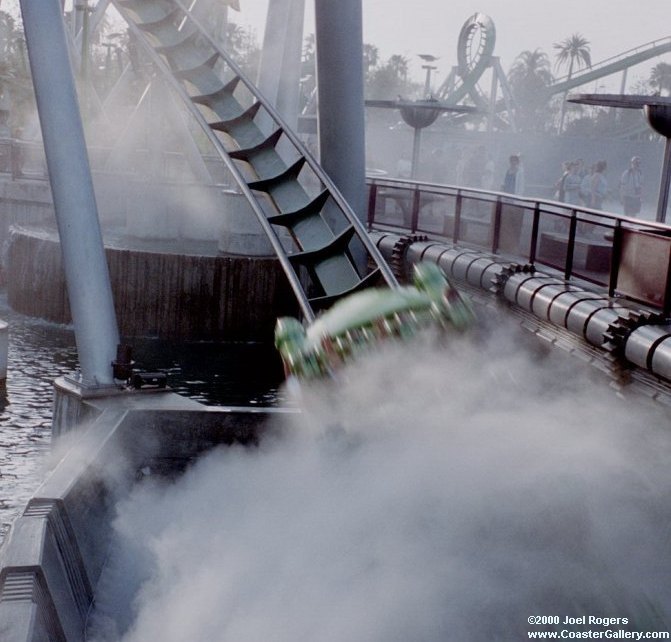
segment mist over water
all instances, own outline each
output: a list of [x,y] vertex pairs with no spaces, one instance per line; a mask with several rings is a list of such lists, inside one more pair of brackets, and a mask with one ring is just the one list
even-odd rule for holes
[[391,347],[347,369],[338,385],[313,388],[307,394],[308,409],[295,423],[273,433],[256,449],[228,448],[210,453],[176,482],[144,481],[119,505],[114,549],[89,627],[89,638],[102,642],[161,640],[165,642],[349,641],[513,640],[526,638],[529,615],[585,615],[639,618],[628,630],[669,630],[650,613],[669,618],[671,558],[668,554],[671,478],[668,415],[658,408],[620,398],[573,360],[528,350],[512,330],[499,328],[483,339],[455,338],[439,348],[430,342]]

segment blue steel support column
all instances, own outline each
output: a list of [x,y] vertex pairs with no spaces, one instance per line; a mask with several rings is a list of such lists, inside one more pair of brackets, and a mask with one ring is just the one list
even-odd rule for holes
[[83,385],[88,386],[113,384],[111,363],[115,357],[119,337],[109,277],[81,120],[67,48],[60,0],[21,0],[21,9],[57,221],[70,306],[73,319]]
[[315,15],[319,112],[319,136],[321,165],[333,180],[354,211],[365,224],[366,217],[364,97],[363,92],[363,45],[361,0],[315,0]]

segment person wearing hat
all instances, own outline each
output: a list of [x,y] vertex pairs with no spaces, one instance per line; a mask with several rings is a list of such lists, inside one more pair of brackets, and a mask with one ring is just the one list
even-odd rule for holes
[[641,161],[640,157],[634,155],[631,159],[629,168],[624,171],[620,179],[620,195],[624,210],[625,215],[635,215],[639,213],[641,209],[642,178],[642,172],[640,167]]

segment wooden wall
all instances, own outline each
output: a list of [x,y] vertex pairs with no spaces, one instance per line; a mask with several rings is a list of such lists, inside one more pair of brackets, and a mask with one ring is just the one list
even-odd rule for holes
[[[106,248],[120,333],[125,337],[150,336],[168,339],[230,341],[271,340],[277,316],[297,314],[297,304],[278,261],[271,257],[246,257],[219,255],[204,256],[125,249]],[[6,269],[8,300],[11,307],[21,313],[58,323],[71,323],[61,259],[60,247],[55,234],[35,229],[14,227],[11,231],[6,256]]]

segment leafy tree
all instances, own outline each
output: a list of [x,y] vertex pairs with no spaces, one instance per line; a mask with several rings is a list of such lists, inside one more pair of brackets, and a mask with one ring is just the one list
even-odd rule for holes
[[304,39],[302,54],[301,67],[300,103],[301,111],[313,114],[316,109],[316,99],[315,95],[316,85],[316,41],[315,34],[308,34]]
[[368,77],[372,69],[376,67],[379,61],[379,51],[377,47],[371,44],[363,43],[363,60],[364,76]]
[[304,72],[313,74],[315,69],[316,57],[316,39],[315,34],[309,34],[304,38],[304,42],[302,54],[302,61],[304,68]]
[[576,62],[579,69],[583,67],[591,67],[591,59],[590,44],[588,40],[578,33],[574,34],[553,46],[557,51],[556,58],[556,66],[559,67],[568,65],[568,70],[567,77],[571,79]]
[[407,82],[407,79],[409,67],[409,61],[406,57],[396,54],[390,57],[387,63],[388,68],[403,82]]
[[230,21],[226,26],[226,47],[227,51],[242,70],[245,75],[250,78],[255,78],[258,72],[261,54],[261,50],[258,44],[255,32],[251,29],[246,29]]
[[400,96],[408,97],[417,91],[417,86],[408,80],[408,69],[409,63],[408,59],[400,55],[393,55],[386,61],[378,65],[371,70],[367,76],[365,91],[367,97],[378,99],[394,99]]
[[33,96],[26,48],[22,28],[12,15],[5,11],[0,11],[0,98],[4,107],[10,109],[9,120],[8,124],[12,129],[23,126],[23,120],[28,112],[28,106],[32,101]]
[[521,130],[532,131],[545,131],[548,121],[548,106],[546,89],[553,82],[550,61],[546,53],[538,48],[532,51],[528,50],[522,52],[518,55],[508,73],[508,80],[515,102],[516,121]]
[[[557,68],[568,65],[567,79],[570,80],[576,65],[579,69],[583,67],[591,67],[590,42],[579,33],[575,33],[560,42],[553,45],[554,49],[557,50],[556,59],[556,64]],[[566,102],[566,91],[562,105],[558,132],[561,133],[564,125]]]
[[660,62],[652,68],[650,75],[649,83],[661,94],[666,91],[667,95],[671,95],[671,64],[664,62]]

